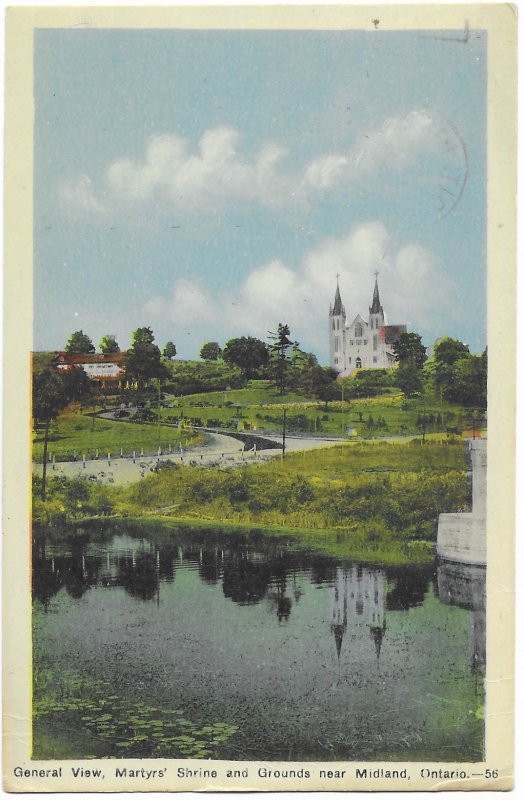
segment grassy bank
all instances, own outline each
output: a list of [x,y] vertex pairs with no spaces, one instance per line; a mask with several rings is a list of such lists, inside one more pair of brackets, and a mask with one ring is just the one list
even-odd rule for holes
[[[101,455],[118,454],[122,448],[123,454],[130,454],[135,450],[139,453],[142,447],[145,453],[156,452],[158,445],[167,450],[170,445],[175,448],[195,445],[203,442],[206,437],[202,434],[194,433],[190,430],[176,430],[172,427],[167,427],[150,424],[129,423],[92,417],[81,412],[79,406],[68,406],[53,424],[49,441],[49,449],[50,457],[55,456],[56,460],[72,460],[75,456],[80,459],[84,453],[90,459],[98,449]],[[41,463],[43,452],[43,434],[37,431],[33,440],[33,460]]]
[[98,514],[126,517],[149,517],[178,524],[191,519],[197,524],[255,527],[309,537],[311,541],[322,540],[322,548],[335,547],[333,554],[358,553],[361,558],[375,560],[380,557],[402,563],[428,557],[427,543],[435,542],[438,513],[468,509],[469,495],[466,477],[466,454],[462,444],[426,443],[397,444],[361,442],[290,455],[284,459],[233,470],[204,469],[181,466],[165,468],[131,486],[119,488],[101,485],[94,480],[55,478],[50,479],[47,501],[43,502],[36,496],[33,508],[35,519],[46,523]]

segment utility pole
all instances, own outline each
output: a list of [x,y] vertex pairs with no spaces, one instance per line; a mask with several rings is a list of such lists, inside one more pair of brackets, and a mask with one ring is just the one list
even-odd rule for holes
[[288,409],[284,408],[283,413],[283,423],[282,444],[282,458],[286,457],[285,456],[286,436],[286,422],[287,410]]

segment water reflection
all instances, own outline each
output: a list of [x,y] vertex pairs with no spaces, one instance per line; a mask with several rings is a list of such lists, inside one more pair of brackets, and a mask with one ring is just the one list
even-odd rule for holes
[[379,568],[349,564],[341,567],[338,559],[311,551],[289,548],[289,542],[276,537],[225,535],[219,543],[209,534],[175,535],[159,539],[126,533],[99,537],[95,542],[87,529],[75,529],[60,541],[52,540],[42,530],[35,535],[33,551],[33,597],[47,609],[50,601],[63,587],[73,599],[80,600],[91,587],[121,587],[130,595],[145,602],[156,599],[163,583],[173,583],[178,568],[195,568],[203,584],[221,587],[224,597],[240,605],[258,604],[265,600],[268,609],[284,624],[303,594],[302,579],[316,586],[330,586],[328,614],[339,654],[348,623],[355,622],[368,626],[379,650],[384,629],[386,610],[405,610],[422,604],[433,576],[431,568]]
[[[203,724],[212,708],[216,718],[241,724],[243,741],[258,749],[244,753],[249,757],[363,759],[403,756],[429,760],[453,754],[454,759],[475,760],[482,751],[481,724],[475,713],[482,702],[482,674],[485,663],[485,577],[482,570],[443,563],[419,567],[395,567],[360,564],[301,547],[298,538],[268,536],[256,531],[226,532],[157,528],[146,532],[136,525],[121,523],[105,530],[85,527],[56,532],[37,531],[33,548],[34,638],[60,670],[65,664],[138,694],[151,695],[159,705],[181,703]],[[450,697],[460,713],[460,723],[449,725]],[[472,620],[468,654],[468,614]],[[237,759],[237,749],[227,754]]]
[[453,605],[471,611],[471,617],[469,647],[470,653],[470,664],[472,672],[483,675],[486,667],[486,568],[482,566],[442,561],[438,565],[437,572],[439,599],[444,603]]
[[[341,565],[335,558],[307,551],[291,550],[279,539],[256,537],[252,540],[226,538],[221,544],[175,537],[169,542],[123,534],[109,536],[105,541],[94,543],[87,532],[80,528],[60,542],[50,543],[43,532],[35,537],[33,552],[33,596],[47,609],[52,598],[63,588],[73,600],[80,600],[91,587],[122,587],[130,596],[145,602],[159,600],[161,584],[174,582],[177,565],[196,569],[203,584],[221,586],[224,597],[239,605],[257,604],[265,600],[269,612],[275,615],[280,623],[286,623],[303,592],[301,581],[305,575],[313,585],[329,585],[327,617],[339,659],[348,630],[367,628],[378,659],[387,628],[386,619],[388,612],[409,610],[422,604],[435,575],[430,567],[377,567],[354,564]],[[435,574],[440,602],[471,611],[470,661],[472,671],[482,672],[485,668],[486,624],[485,568],[440,561]]]

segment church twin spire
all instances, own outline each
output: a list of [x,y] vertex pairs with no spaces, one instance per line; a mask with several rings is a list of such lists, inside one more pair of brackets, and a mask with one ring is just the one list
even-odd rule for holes
[[372,305],[369,310],[370,314],[383,314],[383,309],[380,303],[378,284],[378,272],[375,272],[375,283],[372,302]]
[[[368,311],[372,314],[383,314],[383,309],[380,302],[378,283],[378,272],[375,272],[375,283],[373,295],[372,304]],[[337,274],[337,284],[334,304],[331,310],[331,316],[345,315],[345,309],[342,303],[338,279],[339,277]]]

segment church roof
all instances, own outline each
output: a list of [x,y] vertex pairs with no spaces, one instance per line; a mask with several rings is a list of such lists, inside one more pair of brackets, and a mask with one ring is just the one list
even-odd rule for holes
[[339,315],[345,313],[344,308],[342,304],[339,286],[337,281],[337,285],[334,305],[332,309],[332,315]]
[[370,313],[374,314],[377,313],[383,313],[383,309],[380,303],[378,284],[378,278],[376,277],[373,295],[372,305],[370,308]]

